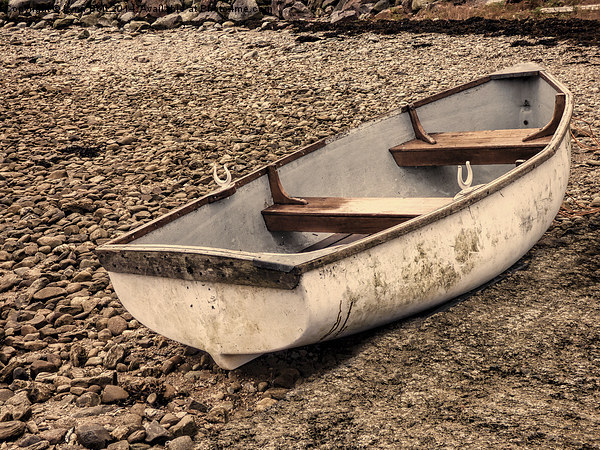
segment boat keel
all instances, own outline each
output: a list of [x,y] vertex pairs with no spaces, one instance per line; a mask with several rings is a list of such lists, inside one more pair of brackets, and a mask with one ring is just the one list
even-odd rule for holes
[[263,355],[263,353],[233,355],[235,354],[226,354],[212,353],[208,352],[216,364],[220,367],[227,370],[233,370],[245,364],[250,361],[255,359]]

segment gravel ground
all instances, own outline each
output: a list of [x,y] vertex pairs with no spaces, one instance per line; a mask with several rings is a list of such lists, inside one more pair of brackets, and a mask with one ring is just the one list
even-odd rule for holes
[[572,177],[564,210],[539,244],[505,278],[446,309],[338,341],[267,355],[229,373],[216,367],[207,355],[159,337],[142,326],[122,308],[93,252],[95,246],[215,188],[210,172],[212,162],[229,163],[237,177],[321,137],[337,133],[398,106],[515,63],[529,60],[543,64],[576,94],[576,115],[600,135],[600,52],[597,47],[562,41],[539,43],[524,36],[496,37],[403,32],[383,35],[366,32],[350,36],[328,32],[299,35],[290,30],[261,32],[235,28],[201,31],[190,28],[130,35],[115,29],[59,30],[0,27],[0,248],[0,439],[1,447],[64,448],[73,443],[92,448],[144,448],[167,445],[171,448],[390,447],[600,447],[600,402],[599,214],[591,209],[600,205],[599,177],[600,149],[574,147]]

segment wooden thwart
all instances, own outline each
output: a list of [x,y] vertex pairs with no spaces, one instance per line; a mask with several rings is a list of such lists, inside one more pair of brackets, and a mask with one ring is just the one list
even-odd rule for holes
[[269,166],[268,171],[269,182],[274,204],[261,212],[269,231],[328,232],[336,234],[303,250],[312,251],[330,246],[350,243],[369,234],[374,233],[430,212],[451,202],[452,198],[429,197],[425,198],[351,198],[329,197],[310,197],[298,198],[289,196],[284,190],[275,166]]
[[534,140],[523,141],[532,134],[532,129],[508,129],[504,130],[491,130],[464,132],[431,133],[431,136],[436,140],[436,144],[428,144],[418,138],[392,148],[390,150],[398,166],[432,166],[464,164],[467,160],[474,164],[514,164],[516,160],[530,158],[540,151],[550,142],[551,136],[540,137]]
[[294,231],[368,234],[378,232],[439,208],[451,202],[452,198],[429,197],[425,198],[349,198],[327,197],[305,197],[307,205],[284,205],[276,204],[267,208],[262,212],[267,228],[271,231]]
[[427,133],[421,124],[415,109],[411,104],[408,110],[415,135],[415,139],[389,149],[399,166],[434,166],[463,164],[466,160],[473,164],[514,164],[518,160],[525,160],[533,156],[544,148],[550,141],[552,136],[557,129],[564,113],[566,102],[566,94],[560,93],[555,96],[554,114],[549,123],[540,129],[512,129],[463,132]]

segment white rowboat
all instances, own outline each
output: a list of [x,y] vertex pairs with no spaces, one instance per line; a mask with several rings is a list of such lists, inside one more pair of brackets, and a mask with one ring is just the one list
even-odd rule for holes
[[[171,339],[209,352],[219,366],[231,370],[265,353],[341,337],[390,322],[434,306],[474,289],[509,268],[540,239],[560,208],[568,180],[570,161],[569,124],[573,107],[572,96],[564,86],[538,66],[527,64],[501,71],[391,112],[346,133],[317,142],[97,248],[98,257],[109,273],[115,291],[128,311],[147,327]],[[457,182],[457,166],[468,162],[472,165],[472,181]]]

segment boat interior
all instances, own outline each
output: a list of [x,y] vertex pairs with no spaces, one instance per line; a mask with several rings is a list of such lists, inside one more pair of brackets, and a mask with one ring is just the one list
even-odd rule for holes
[[[492,76],[416,103],[364,124],[353,130],[326,140],[309,150],[300,151],[269,166],[258,174],[240,179],[211,200],[131,240],[128,244],[197,247],[249,252],[289,254],[315,251],[350,243],[443,207],[459,196],[488,183],[508,172],[546,147],[559,123],[565,107],[565,96],[536,72],[519,76]],[[463,180],[463,166],[468,178]]]

